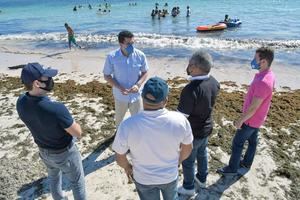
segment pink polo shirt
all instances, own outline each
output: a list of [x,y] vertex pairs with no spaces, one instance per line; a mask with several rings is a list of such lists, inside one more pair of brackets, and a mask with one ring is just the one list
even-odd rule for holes
[[266,119],[271,103],[272,98],[272,94],[275,83],[275,76],[271,70],[266,70],[256,74],[250,86],[246,95],[243,107],[243,113],[245,113],[248,109],[251,104],[253,97],[263,99],[262,103],[253,116],[244,123],[254,128],[258,128],[263,124]]

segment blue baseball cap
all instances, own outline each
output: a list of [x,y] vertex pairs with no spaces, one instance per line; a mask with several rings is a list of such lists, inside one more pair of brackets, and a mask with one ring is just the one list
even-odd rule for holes
[[57,75],[58,71],[59,70],[48,68],[44,69],[43,66],[38,63],[28,63],[22,70],[21,75],[21,79],[23,84],[29,84],[36,80],[39,80],[42,76],[49,77],[53,77]]
[[[158,77],[155,77],[151,78],[146,82],[142,91],[142,96],[147,102],[155,104],[159,103],[166,99],[166,96],[167,98],[169,92],[169,88],[166,82],[162,79]],[[147,97],[148,94],[152,96],[154,98],[151,98]]]

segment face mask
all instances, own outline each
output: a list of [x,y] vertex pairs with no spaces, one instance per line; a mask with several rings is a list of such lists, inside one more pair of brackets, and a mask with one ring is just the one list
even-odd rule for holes
[[41,82],[45,84],[47,86],[43,87],[40,87],[40,88],[49,92],[54,88],[54,83],[53,78],[49,77],[48,80],[44,81],[42,80],[38,80]]
[[251,68],[253,69],[260,70],[260,64],[257,63],[255,57],[251,62]]
[[132,44],[129,44],[125,49],[128,55],[132,54],[134,49]]

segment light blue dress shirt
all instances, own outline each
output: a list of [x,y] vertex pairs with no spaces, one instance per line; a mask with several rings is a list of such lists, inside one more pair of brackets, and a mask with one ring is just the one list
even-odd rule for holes
[[[127,89],[131,88],[131,87],[137,83],[142,72],[147,72],[149,68],[147,62],[145,54],[141,51],[135,48],[133,52],[129,57],[124,56],[121,51],[121,49],[118,49],[108,54],[105,63],[103,71],[104,75],[112,75],[113,79],[114,79],[122,86]],[[113,87],[113,94],[115,99],[119,101],[125,102],[132,103],[136,101],[140,98],[141,94],[141,89],[136,93],[130,93],[124,96],[118,88]]]

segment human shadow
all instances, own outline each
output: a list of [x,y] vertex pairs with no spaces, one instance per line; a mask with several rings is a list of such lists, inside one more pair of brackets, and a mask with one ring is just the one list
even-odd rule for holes
[[193,199],[198,200],[204,200],[208,199],[213,200],[217,200],[221,199],[222,196],[225,191],[235,183],[240,180],[240,179],[250,170],[245,168],[241,168],[238,170],[238,174],[233,176],[221,176],[215,183],[211,185],[206,188],[198,190],[198,193],[197,196]]
[[206,188],[200,188],[196,186],[196,195],[192,196],[183,195],[179,195],[179,200],[220,200],[224,192],[225,191],[232,185],[235,183],[249,171],[250,170],[245,168],[241,168],[238,170],[238,174],[233,176],[222,176],[213,184]]
[[[114,154],[105,159],[97,161],[97,159],[110,145],[113,141],[114,139],[114,135],[97,145],[97,148],[82,161],[85,176],[114,162],[115,160]],[[50,193],[49,185],[48,184],[47,177],[43,177],[30,183],[24,185],[17,191],[18,195],[18,199],[35,199],[42,196],[42,195]],[[63,182],[62,187],[64,191],[70,191],[71,187],[69,182],[64,176],[63,178]]]

